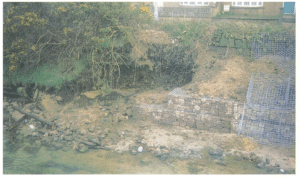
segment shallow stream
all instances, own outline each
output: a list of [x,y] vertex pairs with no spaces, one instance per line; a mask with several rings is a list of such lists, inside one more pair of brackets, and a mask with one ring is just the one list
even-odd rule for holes
[[237,157],[228,155],[225,160],[227,164],[226,166],[215,163],[215,160],[209,155],[207,151],[203,150],[201,159],[197,158],[186,159],[170,157],[163,159],[155,156],[149,152],[144,152],[133,155],[129,152],[125,152],[119,153],[114,151],[100,150],[90,150],[85,153],[80,153],[72,149],[64,150],[60,149],[55,151],[52,147],[36,146],[27,142],[11,144],[8,140],[4,140],[3,159],[3,173],[6,174],[279,174],[280,172],[279,168],[270,167],[261,169],[256,167],[254,162],[243,160]]

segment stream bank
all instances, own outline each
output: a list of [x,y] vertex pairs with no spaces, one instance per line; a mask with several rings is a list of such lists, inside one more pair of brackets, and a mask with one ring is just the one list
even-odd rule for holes
[[[55,155],[60,154],[67,154],[74,159],[79,159],[83,162],[88,157],[95,154],[104,154],[107,160],[116,159],[125,159],[132,164],[132,158],[140,160],[137,167],[145,165],[151,167],[152,172],[141,169],[131,173],[137,173],[143,170],[147,173],[163,173],[161,169],[152,167],[158,162],[169,169],[166,173],[196,173],[200,174],[223,173],[290,173],[295,173],[295,150],[280,147],[261,145],[248,138],[238,136],[234,133],[215,133],[187,127],[158,125],[152,122],[134,117],[132,109],[135,103],[143,101],[147,103],[159,103],[167,101],[167,92],[158,90],[139,93],[132,90],[126,92],[114,91],[104,96],[100,96],[92,92],[86,92],[64,106],[59,104],[60,98],[46,93],[41,94],[41,102],[27,104],[21,109],[26,112],[34,114],[52,123],[52,127],[34,119],[27,118],[19,125],[12,143],[9,139],[5,141],[6,149],[14,154],[21,150],[13,149],[19,143],[23,143],[22,150],[29,154],[45,149]],[[4,102],[4,127],[5,132],[13,118],[17,120],[27,117],[8,106],[22,107],[16,102]],[[241,163],[245,164],[243,169],[239,172],[236,167]],[[119,171],[105,170],[101,173],[117,173]],[[128,171],[124,168],[119,174]],[[53,167],[57,164],[51,163]],[[10,135],[6,131],[5,135]],[[116,156],[106,156],[111,154]]]

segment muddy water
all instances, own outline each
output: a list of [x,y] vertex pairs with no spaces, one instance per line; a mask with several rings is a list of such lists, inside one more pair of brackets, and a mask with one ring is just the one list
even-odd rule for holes
[[170,157],[166,159],[162,160],[154,156],[149,152],[138,153],[136,156],[128,152],[119,153],[114,151],[100,150],[90,150],[85,153],[79,153],[71,149],[67,150],[54,150],[48,147],[31,145],[30,143],[14,144],[4,141],[3,160],[3,173],[6,174],[280,174],[279,168],[267,168],[261,169],[257,168],[253,162],[243,160],[233,156],[228,155],[226,158],[227,166],[216,164],[215,161],[204,149],[202,153],[203,157],[200,159],[185,159]]

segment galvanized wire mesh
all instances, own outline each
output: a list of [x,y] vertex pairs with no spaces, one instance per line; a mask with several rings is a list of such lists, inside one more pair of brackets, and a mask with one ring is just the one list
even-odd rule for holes
[[267,60],[269,59],[274,61],[275,62],[285,70],[292,74],[296,73],[295,72],[295,34],[284,33],[278,34],[259,33],[253,35],[252,40],[251,59],[254,60],[258,59],[261,60]]
[[252,137],[259,143],[273,145],[289,147],[295,144],[295,111],[289,110],[266,110],[262,108],[257,108],[253,109],[245,104],[243,116],[238,129],[238,134],[241,135]]
[[252,51],[251,55],[252,59],[258,59],[263,58],[265,57],[274,59],[277,58],[282,58],[286,59],[287,58],[291,60],[295,60],[295,34],[290,34],[286,33],[278,34],[259,33],[252,36]]
[[184,97],[190,98],[193,96],[186,94],[188,93],[184,90],[180,88],[176,88],[170,92],[169,95],[179,96]]
[[257,141],[264,144],[268,144],[284,146],[290,146],[295,144],[295,80],[294,76],[276,76],[260,74],[253,74],[250,80],[247,96],[247,102],[244,107],[243,115],[238,128],[238,134],[241,135],[253,137]]
[[266,109],[294,110],[295,106],[295,78],[291,76],[276,76],[261,74],[253,74],[250,81],[247,93],[247,105],[250,107],[258,107]]

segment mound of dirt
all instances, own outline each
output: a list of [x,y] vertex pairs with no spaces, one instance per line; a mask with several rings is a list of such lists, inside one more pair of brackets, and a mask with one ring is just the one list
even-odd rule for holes
[[187,89],[191,89],[199,93],[200,95],[214,97],[219,97],[227,99],[232,99],[241,101],[245,101],[246,97],[247,90],[252,73],[259,73],[279,75],[283,74],[285,72],[277,64],[269,60],[263,61],[259,60],[250,62],[247,59],[240,56],[234,56],[226,60],[222,60],[215,57],[213,52],[209,52],[202,55],[197,59],[197,63],[199,66],[194,76],[193,82],[183,88]]
[[143,92],[137,94],[135,99],[134,99],[137,104],[141,104],[143,103],[148,104],[159,103],[163,103],[167,102],[167,98],[170,91],[165,91],[162,87],[154,90],[151,90]]

